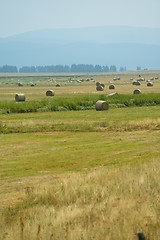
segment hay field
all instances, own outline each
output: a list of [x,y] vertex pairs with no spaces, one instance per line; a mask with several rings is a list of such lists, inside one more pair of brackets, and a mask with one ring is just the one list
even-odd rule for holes
[[[0,100],[14,101],[15,93],[25,93],[27,101],[32,100],[39,100],[43,98],[46,98],[45,94],[48,89],[51,89],[55,91],[55,95],[61,96],[65,95],[81,93],[80,94],[92,93],[98,94],[100,93],[96,91],[95,82],[102,82],[105,86],[103,94],[108,94],[114,92],[121,94],[132,94],[135,88],[139,89],[144,93],[159,93],[160,89],[160,72],[148,72],[140,73],[146,80],[150,79],[152,77],[158,77],[158,79],[153,81],[154,84],[153,87],[147,87],[146,81],[142,82],[140,86],[133,86],[132,81],[138,78],[139,73],[113,73],[90,75],[63,75],[50,75],[46,74],[38,76],[31,76],[27,74],[21,75],[23,74],[15,74],[12,76],[9,75],[5,76],[1,74],[0,77]],[[110,91],[109,87],[110,83],[114,83],[115,89]],[[121,79],[117,81],[113,80],[114,76],[120,76]],[[17,84],[22,82],[23,86],[19,87]],[[31,87],[31,83],[35,83],[35,87]],[[60,87],[56,87],[57,84],[60,84]],[[93,81],[89,80],[93,77]],[[82,82],[78,81],[82,80]]]
[[[142,106],[144,107],[112,108],[107,111],[97,111],[93,110],[77,111],[45,112],[18,114],[0,114],[0,195],[0,239],[17,240],[59,239],[74,240],[102,239],[111,240],[137,239],[136,232],[143,231],[148,239],[159,239],[160,233],[160,200],[159,196],[160,186],[160,152],[159,148],[160,138],[160,106]],[[13,90],[24,89],[32,99],[38,99],[43,96],[43,92],[51,84],[48,80],[39,86],[32,87],[28,86],[20,87],[2,83],[0,87],[0,97],[9,101],[13,101]],[[73,82],[55,89],[60,97],[64,94],[72,95],[84,91],[88,92],[95,87],[94,83],[84,82],[80,86]],[[116,82],[117,86],[126,86],[126,90],[131,87],[128,76],[126,76],[126,83]],[[106,76],[95,76],[96,81],[106,82]],[[153,90],[159,92],[159,86]],[[36,89],[40,94],[35,95]],[[159,80],[154,84],[158,86]],[[3,94],[6,89],[7,95]],[[106,92],[110,91],[105,87]],[[11,95],[8,97],[9,90]],[[110,80],[108,75],[108,84]],[[149,88],[151,92],[153,88]]]
[[159,214],[159,184],[160,168],[159,164],[160,156],[159,146],[160,138],[160,106],[151,107],[119,108],[98,112],[94,110],[20,114],[1,114],[2,127],[10,129],[9,133],[0,135],[1,144],[0,149],[1,154],[0,183],[0,210],[1,220],[0,225],[1,239],[97,239],[136,239],[135,232],[142,231],[153,239],[157,239],[160,233],[159,228],[160,223]]

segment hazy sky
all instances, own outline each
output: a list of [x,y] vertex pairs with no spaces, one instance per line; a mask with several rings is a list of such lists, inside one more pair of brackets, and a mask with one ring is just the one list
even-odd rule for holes
[[160,28],[160,0],[0,0],[0,37],[4,37],[19,33],[40,29],[63,28],[85,27],[90,26],[120,25],[124,26],[135,26]]

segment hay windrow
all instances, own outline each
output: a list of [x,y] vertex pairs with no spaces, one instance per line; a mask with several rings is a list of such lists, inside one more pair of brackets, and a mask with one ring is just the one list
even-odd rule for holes
[[156,130],[160,130],[160,119],[152,120],[154,119],[146,119],[142,120],[132,121],[133,120],[127,121],[118,122],[110,121],[112,122],[106,121],[94,121],[96,120],[85,122],[87,121],[81,120],[79,121],[77,120],[73,122],[65,120],[66,121],[51,121],[47,120],[47,124],[46,125],[46,121],[40,120],[24,120],[8,121],[10,122],[5,121],[1,121],[0,124],[0,133],[6,134],[13,133],[42,132],[62,131],[81,132],[79,131],[86,132],[92,132],[111,131],[115,132],[134,131]]

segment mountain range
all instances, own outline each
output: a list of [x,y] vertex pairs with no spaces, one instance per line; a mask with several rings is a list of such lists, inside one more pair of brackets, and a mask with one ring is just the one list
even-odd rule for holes
[[27,32],[4,38],[0,38],[0,65],[14,65],[19,67],[23,66],[54,65],[62,64],[60,65],[83,64],[103,65],[107,66],[114,65],[118,67],[125,66],[129,69],[134,69],[138,66],[150,69],[160,69],[160,28],[151,28],[116,26],[104,26],[102,27],[96,27],[56,29],[46,29]]

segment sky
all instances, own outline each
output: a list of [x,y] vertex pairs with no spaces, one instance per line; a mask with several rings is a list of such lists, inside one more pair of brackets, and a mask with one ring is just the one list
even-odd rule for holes
[[143,27],[160,28],[160,0],[0,0],[0,38],[9,36],[25,32],[42,29],[43,29],[89,27],[90,26],[130,26]]

